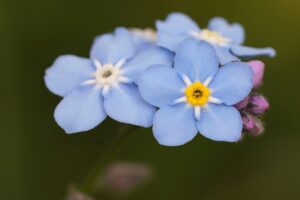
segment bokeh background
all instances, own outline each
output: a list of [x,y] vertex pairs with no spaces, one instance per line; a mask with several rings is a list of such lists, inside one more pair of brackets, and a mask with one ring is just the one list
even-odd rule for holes
[[[150,129],[141,130],[131,135],[122,146],[120,152],[114,159],[144,163],[152,167],[155,178],[146,186],[129,196],[130,200],[140,199],[147,200],[174,199],[230,200],[237,199],[249,200],[272,199],[300,199],[300,123],[299,119],[300,77],[300,36],[300,0],[261,0],[241,1],[233,0],[219,1],[185,0],[112,0],[108,1],[96,0],[0,0],[1,97],[0,170],[0,199],[13,200],[55,200],[64,199],[69,184],[80,184],[118,128],[119,124],[109,120],[90,132],[68,136],[53,121],[53,111],[60,99],[49,92],[44,85],[43,78],[45,69],[50,66],[55,58],[62,54],[74,54],[87,57],[93,38],[97,35],[111,31],[117,26],[134,27],[153,27],[155,19],[164,19],[169,12],[181,11],[190,15],[203,27],[212,16],[223,16],[231,21],[237,21],[244,25],[247,35],[246,44],[257,47],[272,46],[277,50],[278,56],[273,59],[262,59],[266,64],[265,83],[261,91],[269,97],[272,107],[265,119],[267,130],[264,135],[258,138],[247,137],[243,142],[237,144],[219,143],[208,140],[200,136],[185,146],[174,148],[160,146],[154,139]],[[113,199],[108,196],[101,199]]]

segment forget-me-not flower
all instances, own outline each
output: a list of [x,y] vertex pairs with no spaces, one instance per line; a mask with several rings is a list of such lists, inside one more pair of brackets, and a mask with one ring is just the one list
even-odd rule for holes
[[170,65],[158,65],[152,66],[143,72],[138,82],[140,92],[143,98],[151,104],[159,108],[154,117],[153,128],[154,135],[160,144],[170,146],[175,146],[184,144],[192,140],[199,131],[204,136],[216,141],[225,141],[232,142],[237,141],[241,138],[243,125],[240,113],[233,105],[239,102],[248,96],[253,86],[253,72],[246,63],[236,62],[219,67],[219,59],[214,49],[209,43],[202,41],[200,42],[193,39],[187,39],[179,45],[175,53],[174,64],[174,68]]
[[198,25],[189,17],[181,13],[171,13],[165,21],[157,21],[156,25],[157,29],[158,44],[172,51],[176,51],[181,42],[188,38],[192,38],[208,42],[213,45],[216,51],[222,65],[234,61],[239,61],[239,57],[247,58],[262,55],[270,56],[271,57],[275,56],[275,51],[271,48],[254,48],[250,47],[242,46],[243,41],[244,43],[245,36],[243,27],[237,23],[229,24],[225,19],[218,17],[211,19],[208,25],[208,29],[200,29]]
[[60,56],[46,72],[45,79],[46,84],[50,91],[60,96],[64,97],[55,110],[55,121],[68,133],[73,133],[90,130],[99,124],[108,116],[117,121],[149,128],[152,124],[155,108],[147,103],[140,95],[136,83],[139,74],[149,66],[155,64],[170,64],[173,59],[173,53],[159,47],[151,45],[147,48],[137,50],[137,46],[131,33],[123,28],[117,28],[114,34],[105,34],[96,38],[90,52],[90,59],[70,55]]

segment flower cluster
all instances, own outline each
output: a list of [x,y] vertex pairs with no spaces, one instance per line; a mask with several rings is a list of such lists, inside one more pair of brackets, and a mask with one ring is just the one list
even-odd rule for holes
[[244,62],[240,59],[260,56],[258,55],[275,56],[275,51],[271,48],[255,48],[242,46],[244,39],[244,30],[242,26],[236,23],[230,24],[222,18],[213,18],[206,29],[200,29],[198,25],[186,15],[179,13],[172,13],[163,21],[157,21],[156,25],[157,31],[150,29],[135,29],[117,28],[114,32],[101,35],[96,37],[90,51],[90,58],[84,58],[72,55],[64,55],[57,58],[52,66],[46,70],[45,83],[49,90],[63,98],[56,108],[54,115],[56,122],[68,133],[75,133],[91,130],[102,122],[107,116],[119,122],[144,127],[153,127],[154,136],[161,145],[174,146],[182,145],[192,140],[198,133],[215,141],[235,142],[240,140],[244,131],[257,135],[264,131],[260,116],[270,107],[266,99],[255,91],[262,82],[264,66],[260,61]]
[[243,100],[234,106],[241,112],[241,114],[243,122],[244,132],[247,132],[255,136],[262,134],[264,130],[264,127],[261,119],[263,115],[269,108],[269,103],[267,99],[261,94],[257,94],[257,89],[261,86],[263,78],[264,73],[264,69],[265,67],[263,62],[259,61],[250,61],[252,62],[248,62],[248,64],[253,71],[254,72],[253,83],[253,88],[251,94],[248,96]]

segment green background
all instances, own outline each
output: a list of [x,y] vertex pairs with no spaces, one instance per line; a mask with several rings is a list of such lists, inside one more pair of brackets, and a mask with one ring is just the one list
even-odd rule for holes
[[161,199],[196,199],[209,200],[220,199],[224,200],[241,199],[300,199],[300,123],[299,118],[300,54],[300,0],[258,0],[244,1],[224,0],[220,1],[180,0],[145,0],[141,1],[123,0],[98,1],[38,0],[0,0],[1,97],[0,170],[0,199],[11,200],[54,200],[63,199],[69,184],[81,182],[90,168],[96,161],[99,154],[114,135],[119,124],[109,120],[90,132],[68,136],[53,121],[53,111],[60,98],[50,93],[44,85],[43,78],[45,69],[50,66],[56,57],[62,54],[74,54],[87,57],[94,36],[111,31],[117,26],[134,27],[152,27],[155,19],[163,19],[171,11],[182,11],[191,16],[203,27],[212,16],[222,16],[231,21],[237,21],[244,25],[247,35],[246,44],[254,47],[273,46],[279,55],[273,59],[264,59],[266,66],[265,83],[261,91],[269,97],[272,107],[266,116],[266,124],[267,130],[263,136],[258,138],[247,137],[243,142],[236,144],[214,142],[199,136],[187,145],[175,148],[160,146],[154,139],[150,129],[141,130],[131,135],[123,146],[116,159],[121,160],[142,162],[152,166],[155,174],[154,180],[129,198],[146,200]]

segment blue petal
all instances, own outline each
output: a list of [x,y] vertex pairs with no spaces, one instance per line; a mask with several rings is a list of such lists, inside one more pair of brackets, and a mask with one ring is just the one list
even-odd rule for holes
[[183,82],[176,72],[169,66],[159,65],[155,65],[157,66],[152,66],[145,71],[141,76],[138,82],[140,92],[143,98],[148,102],[153,105],[157,107],[161,107],[166,105],[171,104],[178,98],[184,96],[182,90],[185,86]]
[[157,43],[158,45],[170,50],[171,51],[175,52],[178,48],[179,44],[183,41],[191,37],[188,35],[173,35],[167,34],[163,32],[158,32],[158,36]]
[[184,104],[176,104],[178,105],[164,107],[157,111],[154,118],[153,127],[154,136],[158,142],[162,145],[169,146],[177,146],[185,144],[193,139],[197,134],[197,129],[192,107],[189,107]]
[[82,82],[91,78],[91,75],[95,70],[92,63],[89,59],[79,57],[71,55],[65,55],[57,58],[52,66],[46,70],[46,73],[44,78],[46,85],[51,92],[60,96],[64,96],[69,93],[72,89],[76,88]]
[[242,46],[234,45],[236,46],[232,46],[231,49],[232,53],[238,56],[246,58],[250,58],[258,56],[265,56],[274,57],[276,55],[276,51],[272,48],[269,47],[265,48],[257,48]]
[[223,36],[230,39],[233,43],[238,44],[240,44],[244,42],[245,36],[244,29],[240,24],[236,23],[230,24],[223,18],[219,17],[214,17],[216,18],[211,19],[209,23],[208,28],[213,31],[220,33]]
[[112,88],[107,95],[104,100],[104,105],[106,113],[112,118],[117,121],[134,125],[145,127],[149,127],[152,125],[154,113],[155,113],[156,109],[145,101],[141,97],[136,86],[132,84],[122,84],[117,88]]
[[134,35],[133,38],[134,36],[134,42],[136,46],[136,52],[138,52],[154,44],[153,43],[153,42],[148,41],[138,36]]
[[240,61],[240,59],[232,54],[230,51],[231,50],[225,47],[215,46],[214,45],[217,54],[219,58],[221,66],[222,65],[224,65],[232,62],[239,61]]
[[228,105],[232,105],[237,103],[244,99],[250,92],[253,86],[253,80],[252,82],[253,73],[249,66],[245,63],[237,62],[236,63],[232,63],[225,65],[219,69],[212,81],[209,87],[212,91],[212,96],[219,99],[223,102]]
[[103,102],[102,98],[100,94],[100,90],[98,90],[91,86],[82,86],[77,88],[72,91],[65,97],[63,99],[58,105],[55,110],[54,116],[57,123],[68,133],[75,133],[89,130],[94,128],[104,120],[106,116],[103,106]]
[[137,79],[141,73],[149,67],[149,66],[158,64],[167,65],[171,66],[173,61],[174,55],[169,51],[165,49],[152,45],[147,48],[142,50],[130,60],[126,63],[122,69],[124,69],[124,76],[128,77],[130,80],[137,81]]
[[199,42],[193,39],[188,39],[181,43],[181,44],[176,52],[174,63],[175,70],[180,74],[188,76],[192,81],[199,81],[203,82],[209,77],[213,75],[217,72],[219,64],[219,60],[217,55],[213,47],[209,43],[205,42]]
[[117,28],[114,33],[114,35],[112,34],[105,34],[96,38],[92,47],[91,50],[90,54],[91,58],[99,60],[102,64],[116,64],[119,60],[124,59],[126,60],[131,58],[134,54],[136,50],[136,45],[135,45],[133,37],[129,31],[128,31],[124,28]]
[[184,40],[190,37],[190,32],[198,32],[201,30],[200,29],[196,23],[189,17],[181,13],[173,13],[169,15],[165,21],[157,21],[156,23],[158,42],[159,45],[164,47],[170,50],[175,51],[180,43]]
[[243,123],[239,111],[235,108],[231,106],[213,104],[209,104],[207,110],[202,111],[200,121],[197,122],[197,127],[200,133],[204,136],[208,138],[216,141],[220,141],[233,142],[240,140],[242,133]]
[[[132,34],[134,42],[136,46],[136,50],[137,52],[141,50],[142,50],[147,47],[155,44],[156,43],[156,39],[146,35],[146,36],[141,35],[144,34],[151,34],[150,31],[152,32],[153,30],[153,34],[156,34],[156,31],[151,29],[143,29],[133,28],[131,29],[130,30],[131,35]],[[146,32],[149,31],[149,33]]]

